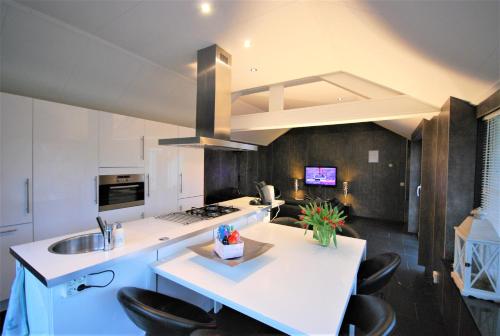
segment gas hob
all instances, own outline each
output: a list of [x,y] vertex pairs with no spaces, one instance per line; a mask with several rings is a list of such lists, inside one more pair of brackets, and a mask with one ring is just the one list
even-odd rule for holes
[[211,219],[235,212],[241,210],[231,206],[222,206],[215,204],[197,208],[193,208],[184,212],[177,212],[159,216],[155,217],[155,218],[173,222],[180,223],[186,225],[203,220]]

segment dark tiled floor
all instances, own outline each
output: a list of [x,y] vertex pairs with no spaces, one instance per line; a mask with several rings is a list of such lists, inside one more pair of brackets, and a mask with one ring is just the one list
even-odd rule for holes
[[430,280],[424,278],[424,267],[417,265],[418,242],[415,236],[403,232],[403,226],[397,223],[363,218],[356,218],[349,224],[359,232],[362,238],[367,240],[367,258],[385,252],[397,252],[402,258],[401,264],[391,281],[382,291],[384,299],[395,309],[397,318],[396,327],[392,335],[402,335],[406,336],[417,335],[446,335],[443,323]]
[[[354,218],[349,224],[359,232],[362,238],[367,240],[367,258],[386,252],[397,252],[401,257],[402,261],[400,266],[389,284],[382,292],[384,298],[396,310],[397,322],[396,327],[391,335],[411,336],[416,335],[446,335],[432,287],[429,281],[424,278],[424,268],[417,264],[418,242],[415,236],[403,233],[403,225],[398,223],[362,218]],[[231,334],[239,335],[260,334],[272,334],[277,332],[267,327],[226,307],[217,316],[219,327]]]

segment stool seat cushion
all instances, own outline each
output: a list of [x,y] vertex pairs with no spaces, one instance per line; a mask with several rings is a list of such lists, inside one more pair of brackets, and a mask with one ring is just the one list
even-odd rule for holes
[[126,287],[119,290],[118,295],[118,299],[124,308],[127,315],[137,326],[148,334],[188,335],[193,331],[197,329],[207,329],[216,327],[215,321],[210,315],[200,308],[184,301],[155,292],[143,289],[132,287]]

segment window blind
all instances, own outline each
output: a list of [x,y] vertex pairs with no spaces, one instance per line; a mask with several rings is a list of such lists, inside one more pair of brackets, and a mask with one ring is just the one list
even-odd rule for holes
[[486,216],[494,226],[498,234],[500,235],[500,119],[499,110],[490,117],[485,118],[487,123],[486,130],[486,141],[483,160],[484,164],[481,200],[481,206],[486,214]]

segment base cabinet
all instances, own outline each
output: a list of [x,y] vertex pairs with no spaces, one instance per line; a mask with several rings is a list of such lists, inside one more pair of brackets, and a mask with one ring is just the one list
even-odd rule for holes
[[141,219],[145,217],[145,206],[135,206],[133,207],[111,210],[100,212],[98,213],[101,218],[109,223],[121,222],[132,221]]
[[17,225],[0,227],[0,301],[3,301],[9,298],[10,294],[11,285],[15,275],[15,260],[9,252],[10,247],[21,244],[28,243],[33,241],[33,225],[31,223]]

